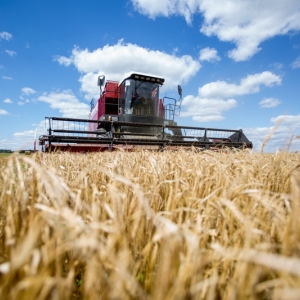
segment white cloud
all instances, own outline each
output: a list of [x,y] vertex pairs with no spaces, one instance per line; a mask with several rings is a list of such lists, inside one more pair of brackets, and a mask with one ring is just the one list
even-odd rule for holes
[[62,115],[62,117],[73,118],[88,118],[88,116],[90,108],[87,104],[83,103],[80,102],[70,90],[64,90],[66,91],[48,93],[44,93],[42,96],[38,97],[38,100],[49,104],[52,109],[58,109],[59,111]]
[[12,34],[11,34],[7,32],[0,32],[0,41],[2,39],[6,40],[10,40],[12,38]]
[[0,115],[5,115],[9,113],[5,110],[0,109]]
[[22,106],[25,105],[25,104],[30,102],[30,100],[25,98],[24,96],[30,96],[36,93],[37,92],[33,89],[28,87],[23,87],[21,90],[21,94],[19,98],[24,101],[20,101],[19,100],[18,105]]
[[298,115],[281,115],[275,118],[271,118],[271,122],[275,123],[275,124],[279,123],[283,123],[287,125],[292,126],[295,128],[300,128],[300,114]]
[[23,95],[31,95],[36,93],[37,92],[33,89],[28,87],[25,87],[21,89]]
[[199,70],[201,66],[199,62],[195,60],[189,55],[179,56],[171,55],[163,52],[147,49],[134,44],[126,44],[121,40],[116,44],[112,46],[108,45],[90,52],[88,49],[84,49],[74,48],[70,59],[59,55],[54,59],[60,63],[67,66],[72,63],[82,75],[80,79],[82,91],[86,94],[85,98],[89,100],[99,96],[99,89],[97,86],[97,76],[101,74],[105,75],[106,79],[115,80],[120,80],[124,74],[130,71],[136,71],[159,75],[165,78],[164,90],[171,89],[178,85],[189,81]]
[[53,60],[58,62],[58,63],[62,65],[67,66],[71,65],[73,62],[72,58],[68,58],[63,56],[54,56]]
[[[249,140],[253,142],[255,150],[258,151],[260,150],[261,144],[264,140],[272,131],[274,131],[270,139],[266,145],[265,152],[273,152],[277,149],[293,151],[300,151],[300,140],[295,137],[300,136],[300,115],[282,115],[271,119],[270,121],[275,125],[270,127],[256,128],[245,128],[244,132]],[[274,126],[278,127],[274,130]]]
[[221,58],[219,57],[216,49],[207,47],[208,48],[201,49],[199,55],[199,60],[202,61],[210,61],[208,62],[220,61]]
[[6,53],[12,57],[17,54],[15,51],[9,50],[5,50]]
[[35,131],[33,130],[26,130],[28,131],[18,132],[14,133],[13,136],[18,137],[28,137],[32,136],[33,138]]
[[[0,140],[0,148],[10,149],[14,151],[18,150],[27,149],[33,149],[34,147],[34,143],[35,131],[36,133],[36,139],[38,140],[38,137],[44,134],[48,134],[45,125],[45,120],[43,120],[39,122],[39,123],[31,125],[33,129],[30,129],[14,133],[11,139],[6,139]],[[36,145],[37,149],[41,148],[38,145],[38,141],[37,141]]]
[[[30,138],[32,139],[32,142],[34,140],[35,130],[28,130],[21,132],[17,132],[12,135],[15,137]],[[38,134],[37,135],[38,137]]]
[[221,115],[211,115],[205,116],[197,115],[192,117],[193,120],[201,123],[208,122],[216,122],[224,120],[224,117]]
[[159,16],[163,16],[168,17],[172,15],[182,15],[190,25],[193,16],[200,12],[203,16],[204,22],[201,27],[200,31],[207,36],[216,36],[222,41],[235,43],[236,48],[228,52],[229,56],[236,61],[240,61],[247,60],[261,50],[260,43],[277,35],[283,35],[300,29],[300,4],[298,0],[263,0],[195,0],[150,0],[131,0],[136,10],[152,18]]
[[203,98],[199,95],[195,97],[196,96],[188,95],[183,100],[182,105],[184,109],[179,116],[184,117],[192,116],[193,121],[202,122],[220,121],[224,119],[222,115],[223,112],[232,109],[237,106],[237,102],[235,99],[231,99],[225,100],[218,98],[212,99],[214,98]]
[[218,97],[222,97],[226,98],[244,95],[249,94],[256,93],[260,91],[260,86],[263,85],[269,87],[273,86],[274,84],[281,85],[281,77],[274,74],[268,71],[264,71],[266,72],[258,73],[253,75],[249,75],[245,78],[241,79],[240,84],[234,84],[228,83],[224,81],[218,81],[209,83],[200,88],[199,89],[199,95],[203,97],[213,98]]
[[278,99],[274,98],[269,98],[265,99],[259,102],[260,107],[265,108],[270,108],[278,106],[281,102]]
[[6,149],[11,150],[16,149],[17,145],[17,142],[12,140],[13,139],[3,139],[1,140],[0,141],[0,148],[2,149]]
[[46,134],[47,134],[47,130],[45,124],[45,120],[41,120],[40,122],[31,125],[29,128],[33,128],[22,131],[15,132],[10,139],[4,139],[0,140],[0,148],[3,149],[9,149],[14,151],[28,149],[33,149],[34,147],[34,143],[35,131],[36,133],[36,137],[37,141],[36,145],[37,149],[40,149],[40,146],[38,144],[38,140],[39,136]]
[[300,56],[296,59],[295,59],[291,65],[291,66],[293,69],[300,68]]
[[240,80],[240,84],[230,84],[224,81],[217,81],[206,84],[198,89],[198,95],[196,96],[189,95],[184,98],[182,104],[183,108],[181,116],[192,116],[193,120],[198,122],[219,121],[224,119],[222,113],[236,107],[238,103],[233,97],[241,96],[259,92],[261,84],[270,87],[275,84],[281,84],[281,78],[273,73],[266,71],[258,74],[250,75]]
[[236,61],[240,61],[249,59],[256,53],[262,49],[259,46],[262,42],[274,36],[286,34],[292,31],[300,29],[300,5],[298,0],[287,0],[283,2],[280,0],[267,0],[263,1],[257,0],[246,0],[242,1],[236,0],[229,0],[223,1],[221,6],[221,0],[203,0],[201,6],[201,10],[204,15],[205,22],[200,31],[208,36],[216,35],[222,41],[234,42],[238,48],[229,51],[229,56]]
[[283,69],[284,67],[285,66],[281,63],[276,62],[276,63],[271,64],[270,66],[279,70]]
[[2,76],[2,79],[8,80],[12,80],[14,78],[6,76]]
[[10,104],[13,103],[11,99],[8,98],[6,99],[2,102]]
[[163,0],[165,1],[157,0],[131,0],[136,10],[143,14],[148,16],[153,19],[157,17],[157,16],[161,16],[168,17],[174,14],[177,15],[183,15],[189,25],[192,21],[192,16],[195,12],[199,11],[199,7],[201,0]]

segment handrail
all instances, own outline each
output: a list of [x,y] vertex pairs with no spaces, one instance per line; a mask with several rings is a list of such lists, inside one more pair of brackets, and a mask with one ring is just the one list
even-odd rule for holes
[[[173,103],[167,103],[165,106],[165,119],[169,120],[173,120],[173,122],[176,115],[177,117],[180,113],[181,107],[181,98],[178,100],[174,99],[176,98],[164,97],[163,100],[163,104],[165,100],[165,99],[172,100],[175,102]],[[178,103],[179,101],[179,105]]]

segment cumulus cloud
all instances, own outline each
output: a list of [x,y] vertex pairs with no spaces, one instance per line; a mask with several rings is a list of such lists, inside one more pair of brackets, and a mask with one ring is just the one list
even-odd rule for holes
[[[34,149],[34,143],[35,129],[31,129],[33,130],[27,130],[22,132],[18,132],[14,133],[11,139],[6,139],[0,140],[0,148],[9,149],[13,151],[17,151],[26,149]],[[37,133],[37,137],[43,134],[47,134],[44,127],[42,131],[39,127],[38,129]],[[37,141],[37,148],[39,147]]]
[[37,92],[33,89],[28,87],[25,87],[21,89],[23,95],[31,95],[36,93]]
[[44,93],[42,96],[38,97],[38,100],[49,104],[52,109],[57,109],[62,115],[62,117],[71,118],[87,118],[89,113],[90,108],[87,104],[83,103],[80,102],[70,90],[64,90],[66,91],[48,93]]
[[199,10],[199,5],[202,0],[163,0],[165,1],[157,0],[131,0],[133,4],[135,9],[141,13],[146,15],[153,19],[154,19],[158,16],[168,17],[174,14],[177,15],[183,15],[189,25],[192,21],[192,15]]
[[5,110],[1,109],[0,109],[0,115],[5,115],[9,113]]
[[31,149],[33,150],[34,149],[33,142],[34,137],[33,136],[29,137],[23,136],[13,136],[11,137],[13,138],[0,140],[0,148],[3,149],[8,149],[14,151],[18,151]]
[[216,35],[222,41],[234,42],[238,48],[229,51],[229,56],[236,61],[246,60],[262,49],[259,46],[262,42],[274,36],[286,34],[292,31],[300,29],[300,3],[296,0],[287,0],[283,2],[280,0],[268,0],[264,1],[254,0],[247,0],[241,1],[237,0],[229,1],[217,0],[204,0],[201,5],[201,10],[205,18],[205,22],[201,28],[201,32],[208,36]]
[[220,61],[221,58],[219,57],[216,49],[207,47],[208,48],[201,49],[199,53],[199,60],[202,61],[214,62],[215,61]]
[[10,104],[13,103],[11,99],[7,98],[6,99],[2,101],[5,103],[6,103]]
[[276,63],[271,64],[270,66],[278,70],[280,70],[284,68],[284,65],[281,63],[276,62]]
[[6,40],[10,40],[12,38],[12,34],[11,34],[7,32],[0,32],[0,41],[2,39]]
[[63,56],[59,56],[57,55],[53,57],[53,60],[58,62],[58,63],[62,65],[67,66],[71,65],[73,62],[72,58],[68,58]]
[[107,45],[92,51],[85,49],[74,48],[70,57],[56,56],[55,60],[59,63],[66,66],[73,64],[77,69],[82,74],[80,78],[81,86],[82,91],[86,94],[85,98],[89,100],[99,96],[99,89],[96,84],[98,75],[104,74],[107,79],[119,81],[124,74],[130,71],[136,71],[153,74],[156,74],[165,78],[164,90],[171,89],[178,85],[189,81],[200,69],[200,63],[188,55],[178,56],[172,55],[159,51],[147,49],[134,44],[125,43],[121,39],[116,45]]
[[245,77],[240,80],[240,84],[234,84],[223,81],[217,81],[206,84],[198,89],[198,95],[196,96],[189,95],[184,98],[182,103],[183,109],[181,116],[192,116],[193,120],[200,122],[220,121],[224,119],[222,113],[236,107],[238,103],[233,97],[241,96],[249,94],[260,92],[260,86],[263,85],[269,87],[281,83],[281,78],[267,70],[266,72],[259,73]]
[[[268,127],[248,128],[244,128],[244,132],[249,140],[253,141],[255,151],[259,151],[262,143],[267,136],[272,132],[273,133],[265,148],[265,152],[273,152],[277,150],[291,151],[291,152],[300,150],[300,139],[296,138],[300,135],[300,115],[282,115],[269,119],[275,125]],[[274,132],[274,127],[275,126],[277,127]]]
[[[37,140],[40,135],[48,134],[45,125],[45,120],[43,120],[38,123],[32,124],[30,127],[34,129],[29,129],[22,131],[15,132],[10,140],[6,139],[0,140],[0,148],[10,149],[16,151],[16,150],[29,149],[34,149],[34,144],[35,132]],[[37,142],[36,147],[40,149]]]
[[0,142],[0,148],[3,149],[8,149],[12,150],[12,146],[16,146],[16,144],[14,141],[13,143],[11,139],[1,139]]
[[[18,105],[22,106],[26,104],[26,103],[30,103],[30,100],[26,99],[25,101],[21,101],[17,102],[18,104]],[[23,100],[23,99],[22,98],[22,100]]]
[[18,105],[22,106],[26,104],[26,103],[30,103],[31,101],[25,97],[30,96],[35,94],[36,92],[35,90],[29,87],[23,87],[21,90],[21,94],[19,98],[23,101],[16,102],[18,103]]
[[31,129],[33,130],[28,130],[21,132],[17,132],[12,135],[15,137],[29,138],[33,138],[31,139],[33,140],[35,134],[35,130]]
[[273,118],[271,118],[271,122],[275,123],[275,124],[279,123],[283,123],[287,125],[291,126],[295,128],[300,128],[300,114],[296,115],[281,115],[277,117]]
[[199,89],[199,95],[203,97],[207,97],[211,98],[218,97],[226,97],[224,98],[239,96],[249,94],[256,93],[260,91],[260,86],[263,85],[269,87],[273,86],[274,84],[281,85],[281,77],[272,73],[268,71],[264,71],[266,72],[258,73],[253,75],[249,75],[245,78],[241,79],[240,84],[236,84],[228,83],[224,81],[218,81],[209,83],[205,85]]
[[199,12],[202,14],[204,21],[200,29],[201,33],[210,36],[217,36],[221,41],[232,42],[236,45],[236,49],[230,50],[228,54],[234,61],[242,61],[247,60],[261,50],[260,43],[277,35],[283,35],[300,29],[300,4],[298,0],[266,0],[264,1],[256,0],[167,0],[163,1],[159,0],[131,0],[136,10],[152,18],[159,16],[163,16],[168,17],[172,15],[181,15],[186,19],[187,23],[191,24],[193,16],[197,17]]
[[196,96],[189,95],[184,98],[182,105],[184,109],[181,114],[181,117],[191,116],[194,121],[201,122],[206,122],[221,121],[225,118],[222,115],[224,111],[227,111],[237,106],[237,101],[234,99],[230,99],[226,100],[218,98],[212,99],[214,98],[201,98],[201,96]]
[[274,98],[269,98],[265,99],[259,102],[260,107],[265,108],[270,108],[278,106],[281,102],[278,99]]
[[15,51],[9,50],[5,50],[6,53],[12,57],[17,54]]
[[293,69],[300,68],[300,56],[296,59],[295,59],[291,65],[291,66]]

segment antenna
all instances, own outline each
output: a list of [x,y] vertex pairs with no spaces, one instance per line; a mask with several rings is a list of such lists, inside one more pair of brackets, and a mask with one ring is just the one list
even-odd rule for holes
[[94,99],[92,99],[90,103],[90,108],[91,106],[90,111],[91,112],[95,106]]

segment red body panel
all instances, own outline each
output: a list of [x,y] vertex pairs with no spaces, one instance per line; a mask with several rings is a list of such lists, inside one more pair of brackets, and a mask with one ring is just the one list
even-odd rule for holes
[[[101,95],[92,111],[91,111],[89,115],[89,119],[94,120],[99,120],[102,115],[107,114],[117,114],[118,98],[118,82],[108,80],[105,85],[104,90]],[[92,131],[97,129],[97,123],[89,123],[89,128],[87,129]]]
[[105,85],[104,91],[98,100],[98,121],[102,115],[110,113],[111,106],[112,104],[117,106],[118,102],[118,82],[108,80]]
[[165,107],[164,107],[162,99],[159,99],[159,113],[158,115],[160,118],[164,118],[165,116]]

